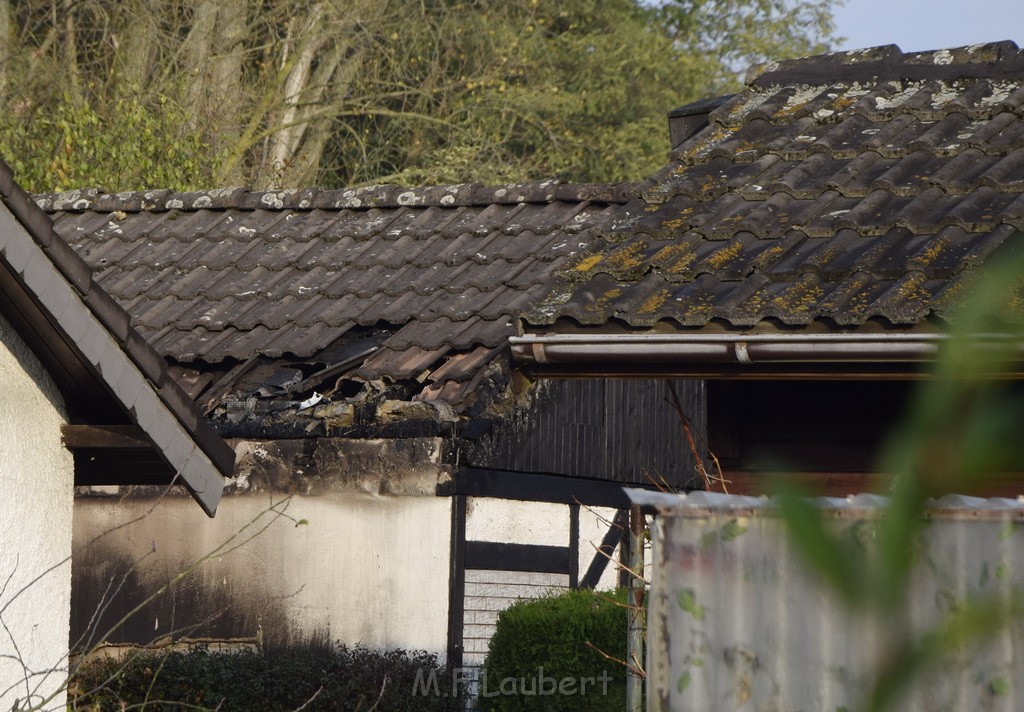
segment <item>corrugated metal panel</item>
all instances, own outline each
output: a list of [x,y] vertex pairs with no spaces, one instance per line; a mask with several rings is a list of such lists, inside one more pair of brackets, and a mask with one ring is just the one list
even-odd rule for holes
[[[645,483],[661,478],[678,488],[694,486],[697,480],[694,462],[677,414],[672,405],[667,381],[606,379],[542,380],[534,384],[527,403],[508,415],[494,431],[469,448],[467,459],[471,466],[531,472],[556,473],[584,477],[595,477],[631,483]],[[706,402],[704,381],[671,381],[700,441],[706,434]]]
[[[648,709],[654,712],[677,710],[858,710],[874,674],[884,663],[895,632],[908,626],[918,634],[934,628],[944,616],[972,597],[1007,595],[1024,587],[1024,503],[1015,500],[950,497],[931,503],[905,614],[898,620],[883,620],[849,612],[810,575],[788,541],[783,522],[766,499],[697,493],[686,496],[637,493],[633,501],[657,507],[648,627]],[[996,639],[983,647],[967,645],[915,679],[910,700],[898,709],[920,712],[1020,709],[1021,695],[1017,687],[1024,678],[1024,622],[1015,618]],[[869,494],[850,498],[819,500],[837,531],[868,540],[886,500]]]

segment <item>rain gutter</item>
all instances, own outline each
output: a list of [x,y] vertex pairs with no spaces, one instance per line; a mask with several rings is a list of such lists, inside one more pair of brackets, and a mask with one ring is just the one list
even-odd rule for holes
[[[509,340],[514,358],[521,362],[541,365],[622,362],[645,364],[687,363],[702,364],[816,363],[910,363],[935,360],[941,343],[951,338],[948,334],[934,333],[908,334],[825,333],[819,334],[760,334],[565,334],[512,336]],[[1000,334],[978,334],[971,337],[978,345],[1005,343],[1009,336]]]

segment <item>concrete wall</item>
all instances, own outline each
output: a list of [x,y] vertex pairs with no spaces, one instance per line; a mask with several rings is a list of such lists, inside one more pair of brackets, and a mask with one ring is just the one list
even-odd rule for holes
[[0,501],[4,505],[0,525],[0,627],[0,709],[10,710],[16,699],[27,700],[44,709],[63,709],[69,631],[71,578],[71,529],[73,494],[73,459],[62,445],[60,427],[65,421],[63,405],[55,384],[7,321],[0,318]]

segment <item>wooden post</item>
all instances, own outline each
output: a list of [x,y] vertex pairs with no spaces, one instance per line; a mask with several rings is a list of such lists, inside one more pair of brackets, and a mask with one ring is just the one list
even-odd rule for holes
[[447,663],[451,669],[461,668],[463,664],[464,637],[465,571],[467,499],[464,495],[452,496],[451,511],[451,534],[448,627],[448,640]]
[[573,504],[569,506],[570,519],[569,534],[569,551],[570,557],[569,566],[570,588],[575,589],[580,587],[579,576],[580,536],[580,504]]
[[630,528],[628,540],[628,548],[627,565],[632,572],[628,591],[629,615],[627,650],[627,661],[630,666],[627,670],[626,706],[627,712],[642,712],[644,678],[638,673],[644,667],[645,612],[644,608],[645,592],[643,577],[644,565],[645,519],[640,507],[634,504],[630,510]]

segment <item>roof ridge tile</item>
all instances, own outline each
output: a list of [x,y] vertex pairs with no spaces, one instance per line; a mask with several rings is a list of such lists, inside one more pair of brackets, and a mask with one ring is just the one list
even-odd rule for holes
[[457,207],[535,203],[574,202],[624,203],[636,195],[642,187],[640,183],[582,184],[548,180],[497,185],[459,184],[410,188],[388,184],[339,189],[310,188],[257,191],[236,187],[180,192],[167,189],[108,193],[98,188],[87,188],[33,196],[37,206],[48,212],[116,212],[221,210],[228,209],[251,210],[327,210],[416,207]]
[[847,81],[871,80],[876,82],[888,79],[909,80],[949,77],[958,78],[988,78],[1019,77],[1024,75],[1024,55],[1013,41],[1002,41],[954,48],[904,53],[894,44],[763,63],[752,66],[746,75],[745,84],[752,88],[797,84],[827,84],[840,77]]

